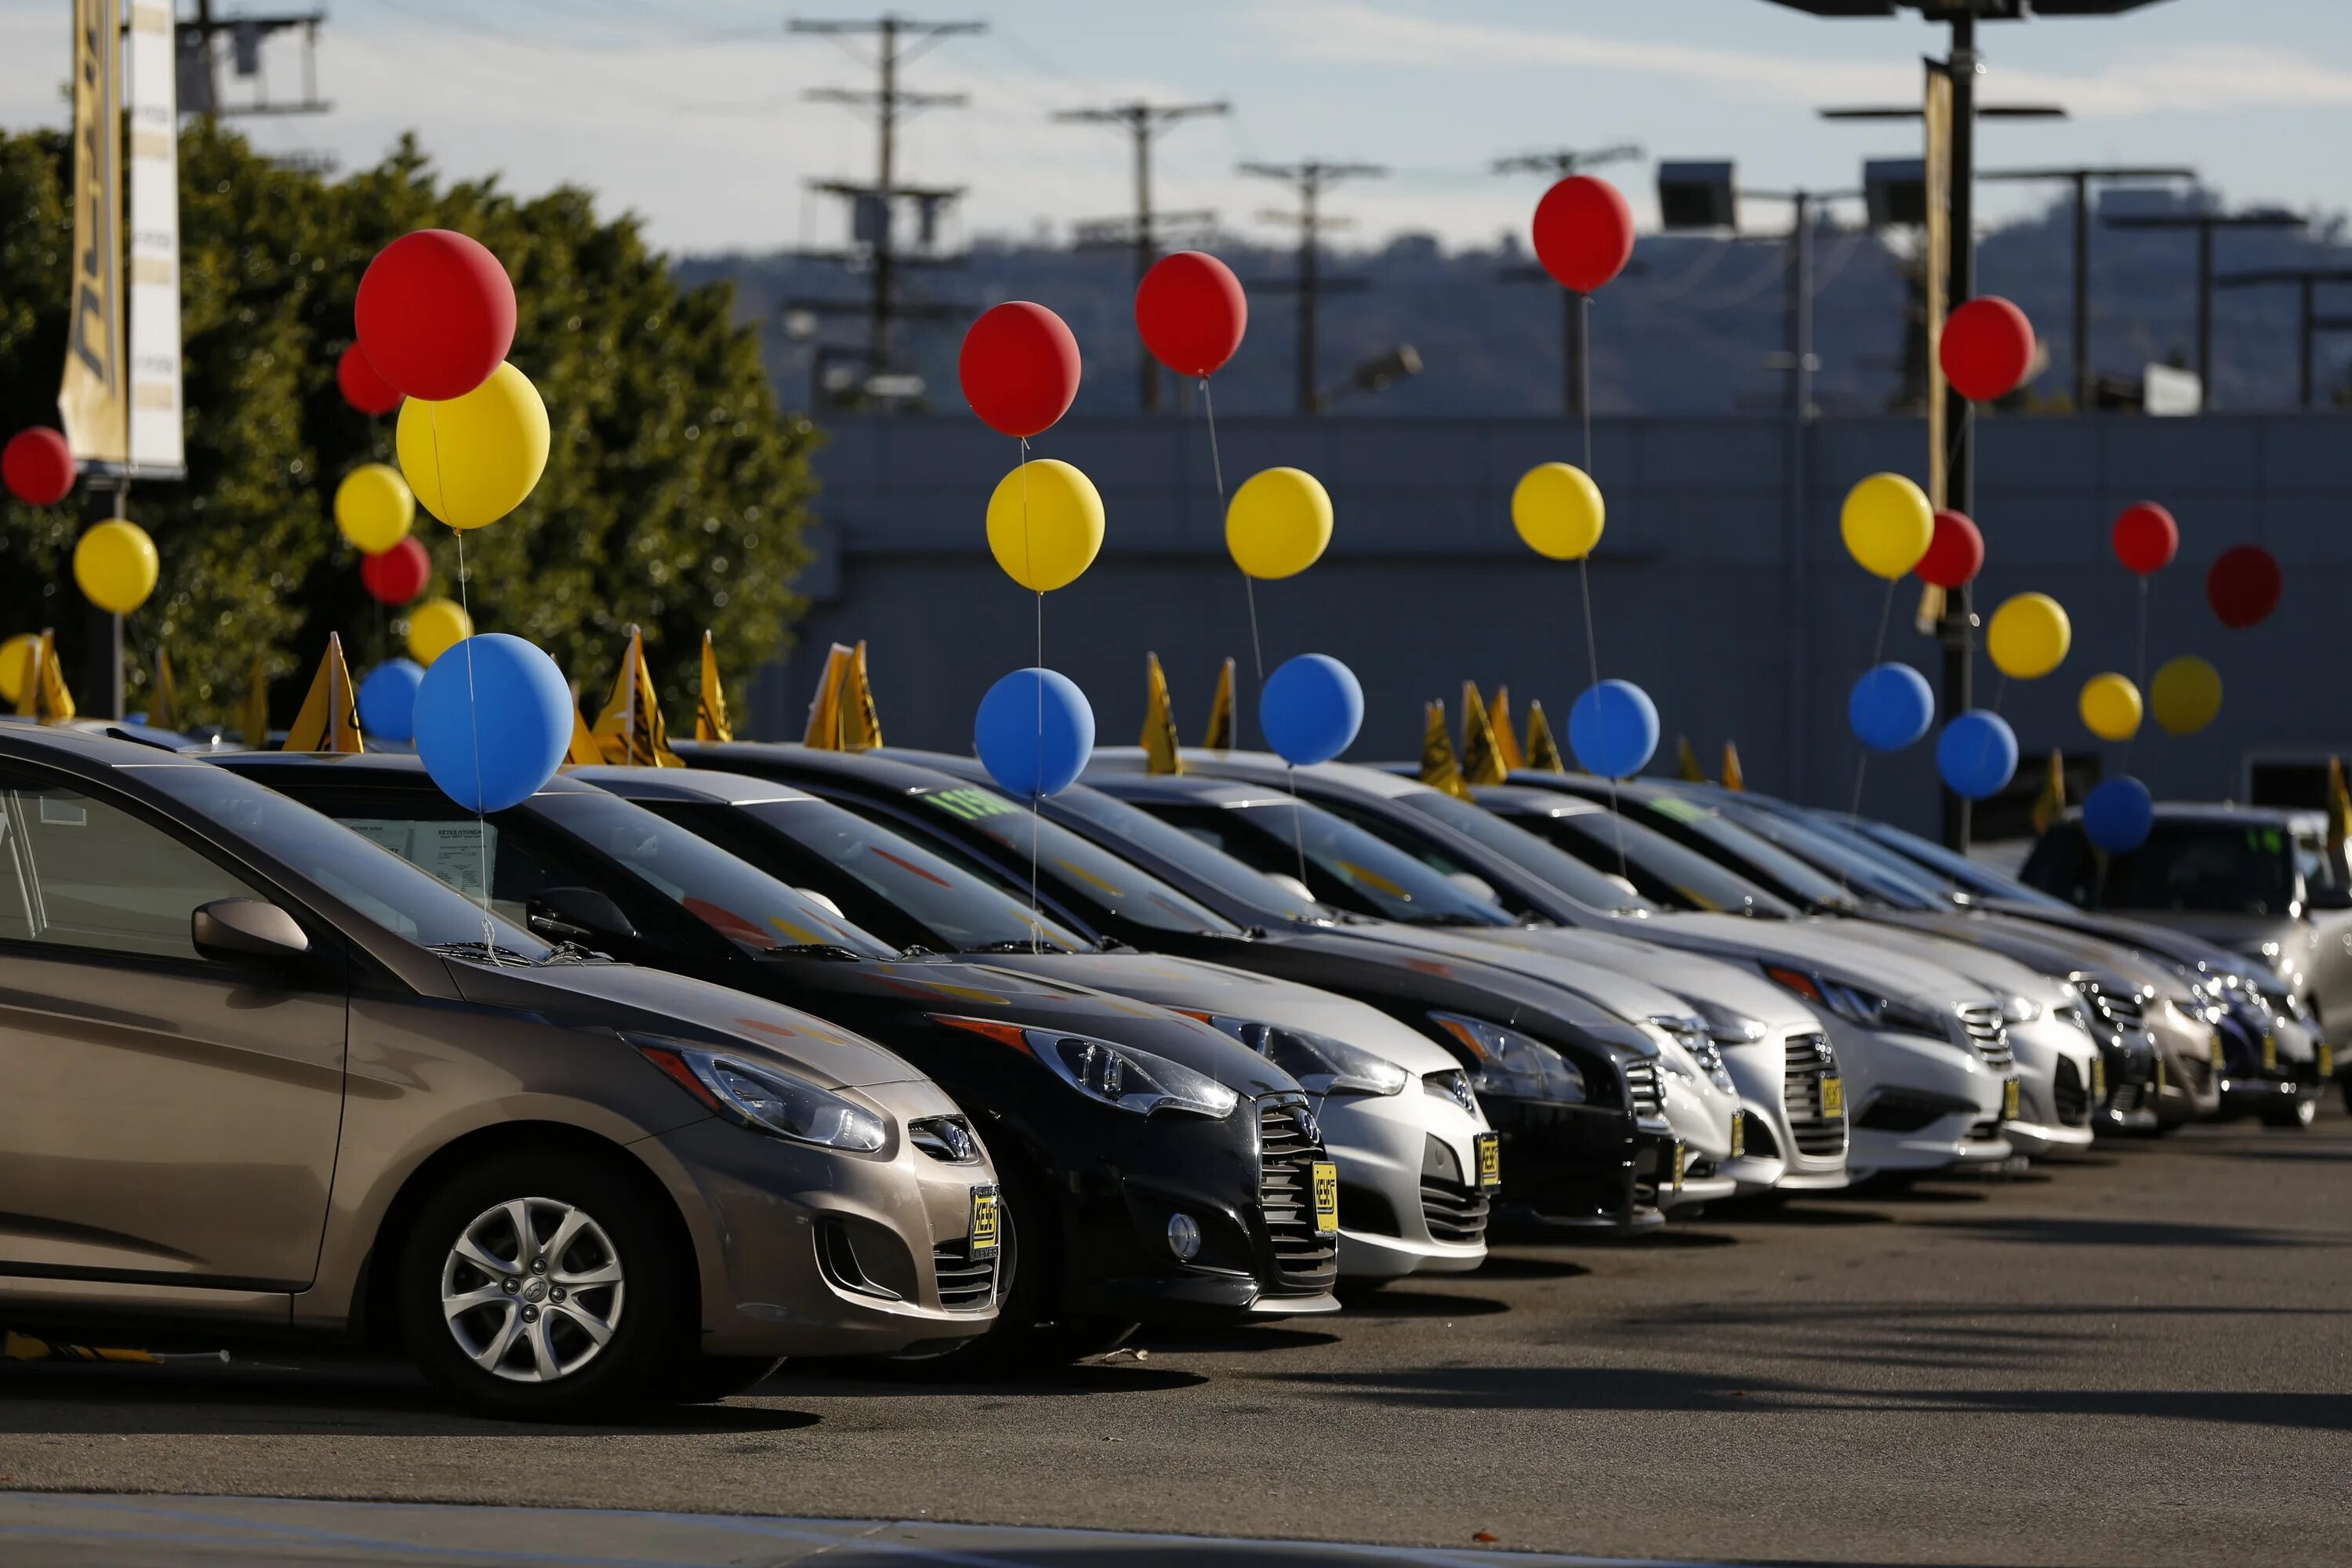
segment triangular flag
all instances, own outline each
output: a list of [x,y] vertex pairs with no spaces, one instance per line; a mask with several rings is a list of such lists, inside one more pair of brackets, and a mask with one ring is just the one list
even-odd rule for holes
[[354,691],[337,634],[331,632],[326,651],[304,700],[280,749],[288,752],[361,753],[365,750],[359,725]]
[[666,726],[646,663],[641,629],[632,625],[624,658],[606,703],[592,730],[604,762],[619,765],[681,767],[685,764],[667,747]]
[[1528,764],[1513,726],[1507,685],[1498,686],[1488,709],[1489,724],[1496,747],[1507,770],[1524,769]]
[[2330,756],[2327,775],[2328,817],[2327,848],[2331,868],[2343,868],[2347,839],[2352,837],[2352,791],[2347,790],[2346,771],[2340,757]]
[[49,721],[76,717],[77,708],[64,681],[52,630],[44,629],[33,652],[17,708],[18,714]]
[[1140,741],[1147,760],[1147,773],[1153,775],[1177,775],[1185,773],[1168,682],[1156,653],[1147,652],[1147,709]]
[[1227,658],[1222,665],[1213,700],[1212,710],[1202,744],[1205,749],[1219,751],[1232,750],[1234,745],[1234,658]]
[[726,742],[734,739],[710,633],[706,629],[701,656],[701,668],[694,737],[699,742]]
[[268,685],[263,653],[257,651],[252,661],[247,692],[241,708],[241,718],[247,749],[258,751],[266,748],[268,730]]
[[1724,745],[1721,784],[1727,790],[1745,791],[1744,775],[1734,742],[1727,739]]
[[855,650],[837,643],[832,645],[810,706],[803,743],[812,749],[842,750],[844,726],[841,710],[841,694]]
[[1508,776],[1482,698],[1473,681],[1463,682],[1463,741],[1460,773],[1466,784],[1487,785],[1503,784]]
[[2050,754],[2044,786],[2036,799],[2032,811],[2032,821],[2037,834],[2045,831],[2064,814],[2066,805],[2063,757],[2060,751],[2053,749]]
[[566,764],[592,765],[602,764],[605,759],[583,715],[575,703],[573,710],[574,724],[565,758]]
[[1677,735],[1677,759],[1679,776],[1684,782],[1702,784],[1708,782],[1688,737]]
[[1420,776],[1422,782],[1460,798],[1470,799],[1470,791],[1464,779],[1446,725],[1443,701],[1431,701],[1425,705],[1425,721]]
[[146,722],[152,727],[176,731],[181,721],[177,703],[175,681],[168,655],[160,645],[156,649],[152,689],[148,706]]
[[30,718],[38,717],[45,648],[53,647],[53,638],[47,631],[35,639],[26,652],[26,660],[15,711],[16,717]]
[[855,752],[874,749],[885,744],[872,692],[866,663],[866,644],[862,638],[855,647],[845,672],[840,701],[843,750]]
[[1569,772],[1565,761],[1549,729],[1544,710],[1539,701],[1531,701],[1529,705],[1525,748],[1528,766],[1533,770],[1559,773]]

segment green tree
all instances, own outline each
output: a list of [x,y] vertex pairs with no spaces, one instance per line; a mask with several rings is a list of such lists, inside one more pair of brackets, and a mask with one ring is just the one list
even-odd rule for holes
[[[331,518],[333,487],[354,465],[392,458],[394,418],[368,419],[343,403],[334,379],[361,273],[380,247],[410,229],[442,226],[475,236],[499,256],[514,279],[520,310],[512,358],[547,402],[554,440],[546,474],[521,509],[464,540],[465,596],[479,629],[520,634],[546,648],[594,701],[612,679],[628,625],[641,626],[663,703],[676,721],[692,711],[705,629],[732,682],[787,647],[811,481],[805,462],[814,432],[776,408],[753,331],[734,322],[732,291],[722,284],[682,291],[632,216],[600,222],[589,194],[569,187],[519,201],[489,181],[441,185],[412,141],[377,167],[336,183],[269,163],[234,134],[196,123],[183,135],[181,157],[188,482],[134,489],[129,510],[156,539],[163,567],[157,595],[131,622],[131,706],[143,701],[146,656],[159,641],[170,652],[184,706],[216,721],[233,720],[257,652],[273,676],[276,718],[287,720],[332,630],[360,668],[399,652],[403,623],[370,601]],[[65,332],[68,159],[59,136],[0,136],[0,418],[7,430],[51,421]],[[83,514],[9,505],[0,515],[0,631],[55,626],[73,674],[84,622],[68,561]],[[458,597],[459,540],[420,511],[416,529],[436,563],[432,593]]]

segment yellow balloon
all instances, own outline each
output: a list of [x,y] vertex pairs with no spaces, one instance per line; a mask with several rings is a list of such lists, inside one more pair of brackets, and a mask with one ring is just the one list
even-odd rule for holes
[[17,701],[23,691],[25,680],[30,672],[30,660],[40,641],[37,634],[17,634],[0,645],[0,699],[12,704]]
[[352,544],[365,554],[379,554],[393,548],[410,531],[415,510],[415,495],[399,471],[387,464],[371,463],[357,467],[342,479],[333,497],[333,513],[339,531]]
[[152,540],[137,524],[118,518],[90,528],[78,542],[73,558],[73,574],[85,596],[100,608],[125,616],[138,609],[152,593],[159,576],[159,559]]
[[1927,552],[1934,534],[1934,510],[1926,494],[1916,483],[1899,474],[1879,473],[1861,480],[1849,493],[1842,510],[1841,529],[1844,544],[1855,561],[1874,575],[1892,581],[1911,572]]
[[418,605],[409,613],[406,643],[409,654],[420,664],[429,668],[441,654],[473,633],[473,626],[465,609],[454,600],[436,597]]
[[992,494],[985,517],[989,545],[999,566],[1019,584],[1034,592],[1051,592],[1077,580],[1096,559],[1105,534],[1105,510],[1100,496],[1088,478],[1076,467],[1056,458],[1034,459],[1007,474]]
[[1329,543],[1333,527],[1333,507],[1327,491],[1316,478],[1296,468],[1279,467],[1262,471],[1245,481],[1232,496],[1226,517],[1226,540],[1230,553],[1244,572],[1254,578],[1280,579],[1294,575],[1315,564]]
[[480,386],[457,398],[437,403],[412,397],[404,401],[397,424],[396,444],[400,468],[416,500],[435,517],[454,528],[471,531],[505,517],[529,496],[544,470],[551,441],[545,404],[530,380],[510,363],[501,363]]
[[1586,472],[1570,465],[1558,461],[1540,464],[1525,474],[1515,488],[1511,502],[1513,523],[1521,540],[1538,554],[1553,560],[1576,560],[1588,555],[1598,544],[1605,523],[1605,504],[1601,489]]
[[[2197,657],[2184,656],[2169,660],[2157,669],[2150,682],[2149,709],[2159,726],[2173,735],[2189,735],[2210,725],[2218,715],[2224,692],[2221,679],[2212,664]],[[0,652],[0,668],[5,668],[5,652]]]
[[1993,664],[2004,674],[2018,680],[2037,679],[2052,672],[2063,661],[2071,647],[2071,623],[2064,609],[2053,597],[2038,592],[2013,595],[1997,609],[1988,628],[1987,646]]
[[2100,739],[2112,742],[2130,741],[2141,725],[2144,701],[2136,685],[2122,674],[2107,672],[2094,676],[2082,689],[2078,704],[2080,714],[2086,727]]

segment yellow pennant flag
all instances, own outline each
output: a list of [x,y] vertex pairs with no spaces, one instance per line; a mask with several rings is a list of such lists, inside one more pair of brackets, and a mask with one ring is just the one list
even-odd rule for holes
[[1677,757],[1679,776],[1685,782],[1701,784],[1708,782],[1694,749],[1686,736],[1677,736]]
[[685,765],[668,748],[666,725],[645,659],[641,629],[632,625],[624,658],[604,707],[591,731],[605,763],[620,765],[678,767]]
[[16,707],[17,715],[52,721],[73,718],[78,710],[63,679],[52,630],[44,629],[29,656],[26,672]]
[[1147,708],[1140,742],[1147,759],[1147,773],[1153,775],[1177,775],[1185,773],[1168,682],[1156,653],[1147,652]]
[[257,651],[252,661],[247,692],[241,708],[241,719],[247,750],[259,751],[266,748],[268,730],[268,684],[263,654]]
[[1463,682],[1463,741],[1460,773],[1466,784],[1487,785],[1504,783],[1508,774],[1483,700],[1474,682]]
[[575,702],[573,709],[574,724],[565,757],[566,764],[597,765],[603,763],[604,760],[602,751],[583,715]]
[[702,646],[700,676],[695,731],[698,742],[726,742],[734,739],[710,633],[707,629]]
[[1488,707],[1489,726],[1506,770],[1524,769],[1528,765],[1513,726],[1507,685],[1497,686],[1495,696]]
[[812,749],[838,750],[843,748],[844,724],[841,709],[841,698],[854,650],[837,643],[832,645],[810,706],[803,743]]
[[1721,783],[1726,789],[1744,792],[1744,775],[1734,742],[1727,740],[1724,742],[1723,763]]
[[1528,712],[1526,746],[1527,764],[1530,769],[1563,774],[1569,771],[1548,723],[1544,710],[1539,701],[1530,701]]
[[356,698],[337,634],[331,632],[326,650],[308,692],[280,749],[289,752],[360,753],[365,751],[356,710]]
[[1212,710],[1202,744],[1205,749],[1222,751],[1233,750],[1235,741],[1234,714],[1234,659],[1228,658],[1223,663],[1213,698]]
[[2063,756],[2059,750],[2054,749],[2050,752],[2047,774],[2042,791],[2037,797],[2032,811],[2032,822],[2037,833],[2045,831],[2063,816],[2067,804],[2064,784]]
[[866,660],[866,644],[862,638],[855,647],[845,672],[839,702],[843,749],[855,752],[877,748],[885,744],[871,689]]
[[1459,798],[1470,799],[1470,791],[1464,779],[1446,725],[1443,701],[1431,701],[1425,705],[1425,721],[1420,774],[1421,781]]
[[2342,870],[2347,839],[2352,837],[2352,790],[2347,790],[2346,771],[2340,757],[2330,756],[2327,773],[2328,817],[2327,847],[2332,870]]
[[159,644],[155,656],[153,686],[147,710],[146,723],[157,728],[175,731],[181,723],[173,669],[166,652]]

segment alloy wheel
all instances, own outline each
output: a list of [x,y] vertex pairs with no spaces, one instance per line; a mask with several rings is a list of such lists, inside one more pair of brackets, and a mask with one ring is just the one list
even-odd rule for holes
[[509,1382],[547,1384],[577,1373],[603,1350],[619,1324],[625,1290],[622,1259],[607,1233],[586,1211],[559,1199],[523,1196],[488,1207],[465,1226],[446,1256],[441,1273],[441,1306],[446,1325],[465,1355],[482,1370]]

